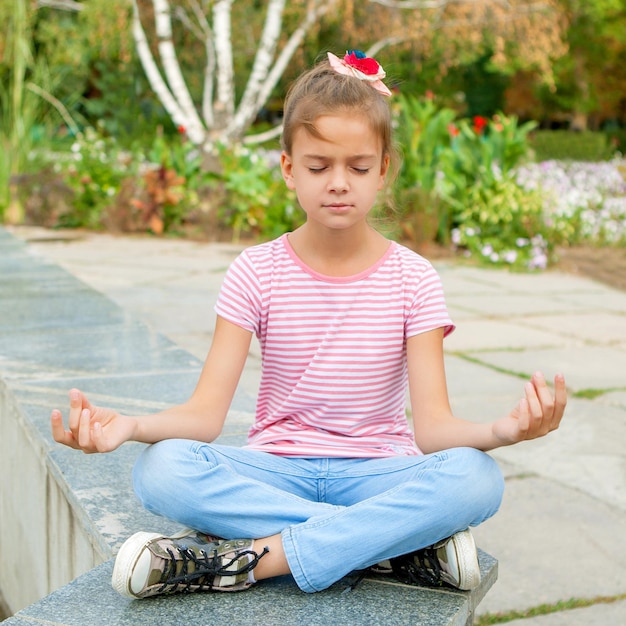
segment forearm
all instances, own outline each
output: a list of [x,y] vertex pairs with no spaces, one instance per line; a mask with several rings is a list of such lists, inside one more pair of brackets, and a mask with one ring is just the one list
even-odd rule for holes
[[470,422],[450,415],[436,419],[418,419],[414,421],[415,427],[415,439],[418,446],[424,453],[431,453],[446,449],[458,447],[469,447],[485,451],[491,450],[506,444],[494,435],[491,423],[485,424]]
[[188,439],[207,442],[211,442],[219,436],[222,428],[225,416],[215,414],[211,411],[185,405],[179,405],[156,414],[139,416],[128,418],[136,421],[131,440],[151,444],[162,440],[175,438]]

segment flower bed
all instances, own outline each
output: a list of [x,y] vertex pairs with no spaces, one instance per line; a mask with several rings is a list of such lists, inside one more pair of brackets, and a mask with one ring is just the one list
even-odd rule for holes
[[538,191],[542,194],[545,219],[559,243],[576,244],[611,245],[626,244],[626,159],[615,159],[607,162],[549,161],[525,165],[516,169],[515,173],[518,184],[528,191]]

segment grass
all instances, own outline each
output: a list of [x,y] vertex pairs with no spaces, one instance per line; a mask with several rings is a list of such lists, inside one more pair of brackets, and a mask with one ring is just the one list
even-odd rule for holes
[[626,387],[612,387],[614,388],[594,389],[585,389],[574,392],[572,396],[577,398],[590,399],[592,400],[605,394],[612,392],[626,391]]
[[[461,351],[453,351],[448,354],[451,354],[467,361],[473,363],[486,367],[494,371],[508,375],[514,376],[523,380],[528,380],[531,376],[526,372],[520,372],[488,363],[478,358]],[[507,349],[509,348],[500,350],[502,352],[522,352],[522,349]],[[490,350],[492,353],[494,350]]]
[[520,611],[512,611],[504,613],[490,614],[486,614],[479,617],[474,621],[474,626],[488,626],[510,622],[514,620],[524,619],[577,609],[590,607],[599,604],[610,604],[624,600],[626,600],[626,593],[610,596],[600,596],[586,599],[582,598],[573,598],[551,604],[543,604]]

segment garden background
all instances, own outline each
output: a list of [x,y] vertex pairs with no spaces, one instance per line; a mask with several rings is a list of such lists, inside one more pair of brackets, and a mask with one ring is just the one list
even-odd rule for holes
[[282,184],[277,159],[282,101],[291,80],[328,50],[340,55],[355,47],[378,59],[385,67],[403,163],[394,188],[381,195],[375,218],[388,235],[428,255],[453,254],[470,262],[504,265],[521,270],[542,270],[554,263],[626,285],[626,101],[626,0],[361,0],[266,0],[0,0],[0,216],[3,222],[221,240],[261,241],[295,228],[303,220],[294,197]]

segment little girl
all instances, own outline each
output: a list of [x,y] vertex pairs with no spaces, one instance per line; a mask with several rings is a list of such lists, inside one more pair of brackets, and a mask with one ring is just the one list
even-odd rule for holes
[[[151,416],[133,417],[92,405],[81,391],[70,390],[69,431],[58,409],[51,413],[54,440],[86,452],[107,452],[130,440],[151,444],[139,456],[133,474],[135,491],[146,508],[191,528],[172,538],[142,531],[129,538],[118,551],[112,584],[120,593],[137,598],[180,591],[246,589],[259,580],[289,573],[303,592],[321,591],[351,572],[383,564],[404,582],[448,584],[461,589],[474,589],[481,580],[475,546],[468,528],[492,516],[500,505],[504,481],[488,450],[545,435],[559,426],[567,400],[563,376],[556,375],[552,394],[540,372],[524,385],[524,396],[510,413],[487,425],[455,418],[450,409],[444,370],[443,338],[454,329],[446,308],[439,277],[428,260],[374,231],[367,220],[378,194],[396,166],[384,71],[375,60],[353,51],[341,59],[332,55],[296,80],[285,101],[281,167],[286,186],[295,191],[306,218],[305,225],[273,241],[248,248],[231,264],[218,299],[214,339],[195,390],[186,403]],[[263,367],[254,422],[245,447],[216,445],[244,365],[253,333],[260,341]],[[412,429],[407,422],[405,408],[407,385],[412,409]]]

